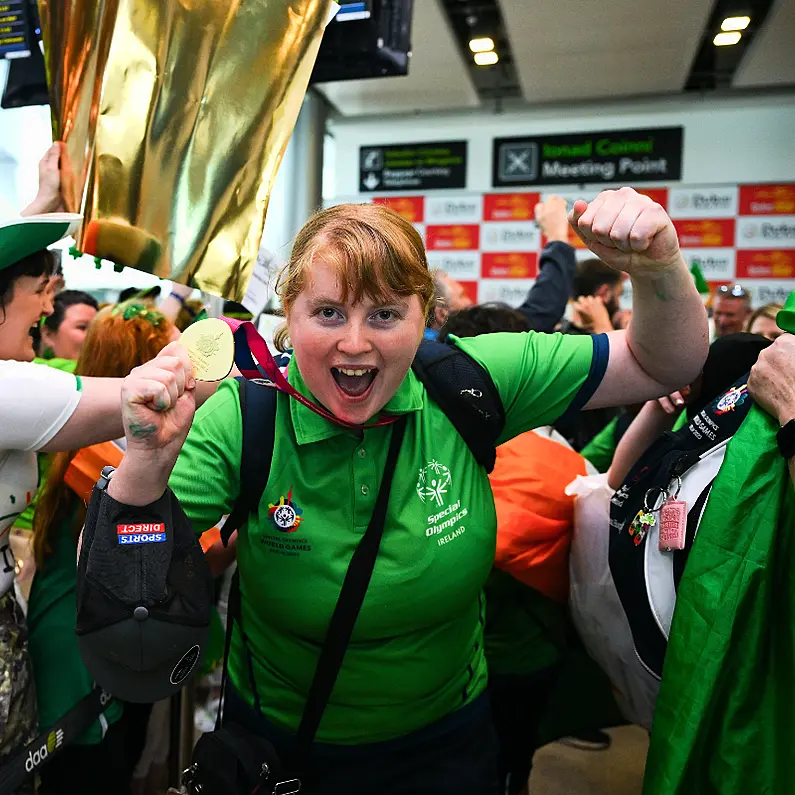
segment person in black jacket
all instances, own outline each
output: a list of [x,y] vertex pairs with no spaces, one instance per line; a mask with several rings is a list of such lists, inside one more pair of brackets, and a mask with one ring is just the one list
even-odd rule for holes
[[531,331],[554,332],[563,319],[567,304],[573,294],[576,265],[575,249],[569,243],[569,228],[566,200],[558,196],[552,196],[535,206],[536,220],[548,242],[540,256],[538,276],[525,301],[518,309],[526,317]]

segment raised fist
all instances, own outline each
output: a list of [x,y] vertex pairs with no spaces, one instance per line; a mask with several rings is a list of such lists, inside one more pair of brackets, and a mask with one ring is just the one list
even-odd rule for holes
[[128,452],[145,451],[157,458],[175,459],[190,429],[195,409],[195,381],[191,364],[186,352],[179,343],[174,342],[165,347],[156,358],[135,369],[124,379],[122,387],[122,413]]
[[559,196],[554,195],[535,205],[535,218],[544,236],[550,241],[559,241],[568,242],[568,229],[567,206],[566,200]]
[[647,196],[640,194],[630,188],[626,187],[619,190],[608,190],[601,193],[589,204],[582,200],[576,202],[569,216],[569,223],[584,243],[598,258],[611,267],[629,274],[664,270],[678,265],[682,260],[676,231],[671,220],[663,208]]

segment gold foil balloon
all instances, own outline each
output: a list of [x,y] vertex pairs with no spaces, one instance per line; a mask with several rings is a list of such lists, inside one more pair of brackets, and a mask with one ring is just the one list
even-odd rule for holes
[[62,161],[66,207],[86,217],[77,245],[82,251],[236,300],[242,299],[258,252],[269,195],[302,103],[333,0],[39,0],[53,108],[54,135],[66,143]]

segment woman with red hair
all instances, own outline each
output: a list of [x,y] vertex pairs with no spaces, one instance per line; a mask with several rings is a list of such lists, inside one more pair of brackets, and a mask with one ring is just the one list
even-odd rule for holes
[[[97,444],[82,450],[56,453],[34,516],[33,548],[36,570],[28,605],[29,648],[33,666],[40,730],[48,729],[93,690],[94,684],[80,657],[74,630],[77,540],[85,518],[85,500],[103,465],[118,465],[123,457],[124,439]],[[123,706],[114,700],[73,745],[68,746],[42,768],[40,793],[129,793],[132,766],[137,761],[119,722]],[[120,378],[156,356],[167,344],[180,336],[174,325],[161,314],[138,302],[102,309],[89,329],[75,372],[80,376]],[[89,776],[72,774],[81,768],[92,770]]]

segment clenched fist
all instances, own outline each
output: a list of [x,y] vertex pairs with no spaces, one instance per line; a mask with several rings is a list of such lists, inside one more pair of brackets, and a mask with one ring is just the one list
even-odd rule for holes
[[534,212],[536,220],[542,232],[549,241],[568,242],[568,234],[567,205],[566,200],[559,196],[554,195],[535,205]]
[[165,347],[156,358],[135,369],[124,379],[122,387],[122,413],[128,452],[144,452],[160,459],[175,460],[190,428],[195,409],[195,379],[190,361],[184,348],[178,343],[174,342]]
[[582,200],[576,201],[569,216],[569,223],[584,243],[598,258],[611,267],[626,272],[631,275],[666,270],[682,262],[677,235],[672,222],[663,208],[650,198],[626,187],[619,190],[608,190],[601,193],[589,204]]

